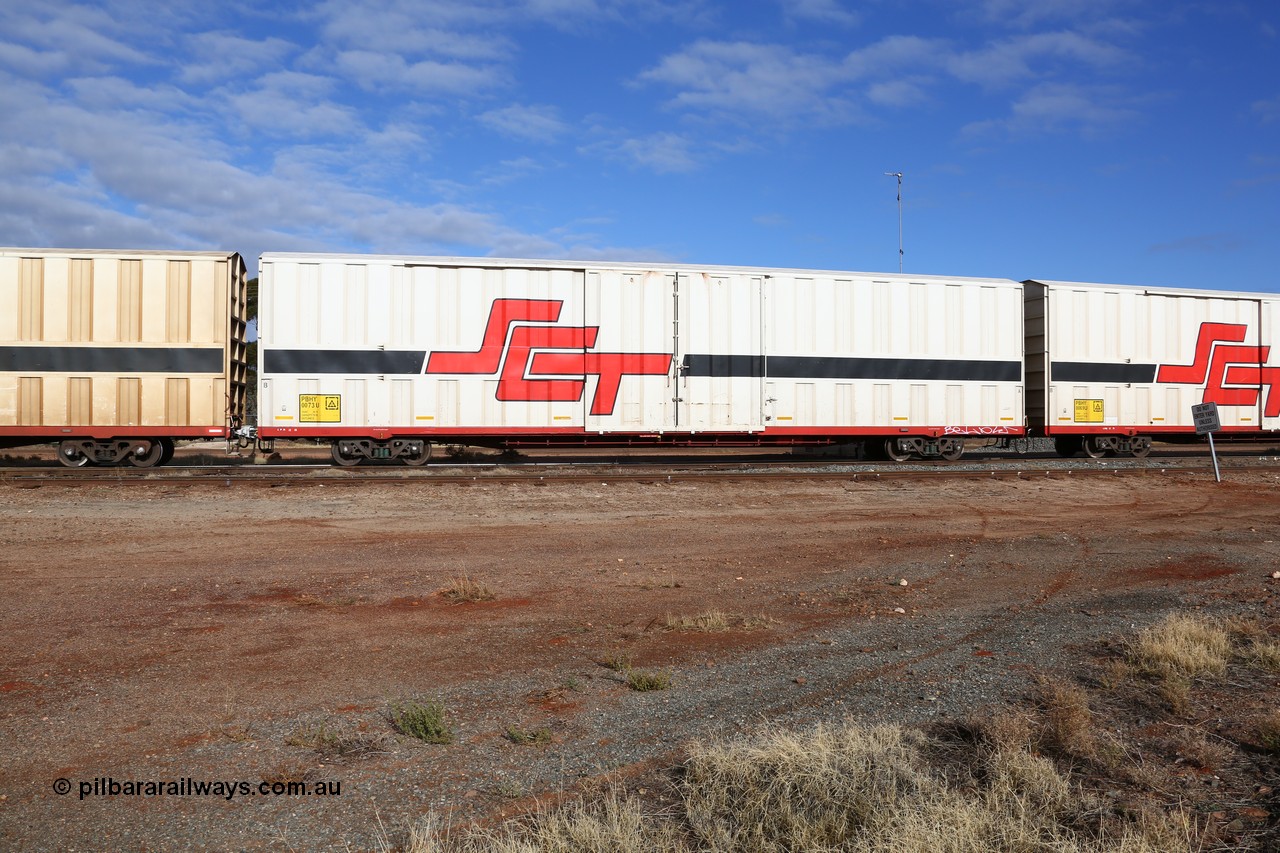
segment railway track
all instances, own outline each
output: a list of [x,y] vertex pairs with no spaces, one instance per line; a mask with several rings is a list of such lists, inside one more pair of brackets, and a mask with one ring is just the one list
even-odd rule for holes
[[[1212,473],[1206,456],[1198,454],[1141,459],[988,458],[953,462],[884,463],[821,461],[654,463],[557,462],[442,464],[419,468],[374,465],[350,468],[308,464],[260,464],[171,466],[142,470],[124,467],[73,469],[54,467],[0,467],[0,484],[21,487],[56,486],[202,484],[222,486],[355,485],[374,483],[408,484],[489,483],[658,482],[777,480],[839,480],[855,482],[886,480],[1060,478],[1082,476],[1152,476]],[[1221,461],[1225,477],[1234,472],[1280,472],[1280,457],[1238,457]]]

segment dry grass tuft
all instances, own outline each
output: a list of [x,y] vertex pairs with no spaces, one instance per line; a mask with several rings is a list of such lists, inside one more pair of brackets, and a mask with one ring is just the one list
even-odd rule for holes
[[1280,711],[1273,711],[1259,722],[1257,726],[1257,738],[1260,745],[1273,755],[1280,755]]
[[318,724],[302,724],[285,738],[285,743],[291,746],[310,749],[325,757],[351,757],[391,751],[393,744],[386,734],[351,731],[332,727],[323,722]]
[[1037,689],[1035,705],[1038,712],[1036,740],[1038,746],[1050,754],[1069,758],[1098,759],[1101,753],[1097,731],[1087,692],[1075,685],[1061,682],[1041,682]]
[[488,586],[481,582],[471,579],[467,574],[455,579],[439,591],[440,595],[452,604],[471,603],[494,600],[497,596]]
[[630,670],[627,674],[627,685],[633,690],[639,692],[659,691],[669,689],[672,684],[672,679],[669,673],[662,671],[651,672],[636,670]]
[[1192,850],[1193,824],[1180,812],[1169,818],[1148,815],[1137,821],[1105,815],[1096,802],[1071,784],[1049,759],[1020,748],[1002,748],[999,742],[1022,743],[1026,731],[1013,717],[996,728],[1002,735],[967,728],[985,757],[980,775],[956,777],[937,762],[945,745],[923,733],[896,726],[824,725],[802,732],[775,729],[753,739],[692,745],[679,786],[680,802],[667,814],[647,814],[641,801],[613,791],[592,804],[579,801],[492,829],[443,827],[433,814],[412,829],[404,849],[412,853],[569,853],[576,850],[597,853],[771,853],[848,850],[863,853],[988,853],[995,850],[1052,851],[1059,853],[1167,853]]
[[1175,613],[1141,632],[1132,646],[1131,657],[1135,665],[1145,673],[1162,678],[1191,678],[1207,675],[1219,676],[1225,673],[1231,654],[1230,636],[1223,627],[1203,617]]
[[632,658],[628,654],[621,652],[612,652],[604,655],[596,662],[601,666],[617,672],[626,672],[632,667]]
[[518,745],[543,745],[551,742],[552,738],[550,730],[546,727],[534,730],[526,730],[516,726],[509,726],[504,736],[511,742]]
[[773,620],[762,615],[750,616],[724,612],[713,609],[701,614],[690,616],[667,614],[660,624],[661,630],[681,632],[721,632],[735,630],[752,630],[768,626]]

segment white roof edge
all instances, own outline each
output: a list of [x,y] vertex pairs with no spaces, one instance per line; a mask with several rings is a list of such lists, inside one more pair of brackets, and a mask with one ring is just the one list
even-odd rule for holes
[[1253,299],[1280,299],[1280,293],[1260,291],[1234,291],[1169,287],[1151,287],[1136,285],[1114,284],[1037,279],[1026,279],[1023,284],[1037,284],[1052,288],[1122,291],[1138,291],[1146,294],[1176,296],[1198,296],[1222,298]]
[[1017,281],[1005,278],[958,276],[797,268],[782,268],[661,262],[657,261],[618,261],[559,259],[530,259],[487,257],[425,256],[382,254],[265,252],[260,255],[260,262],[289,260],[300,261],[347,260],[365,262],[391,262],[415,265],[467,266],[474,267],[509,266],[536,268],[635,270],[670,270],[674,271],[844,276],[885,280],[914,281],[966,281],[996,284],[1021,285]]
[[98,256],[114,256],[181,257],[213,257],[228,258],[240,253],[229,250],[179,250],[133,249],[46,248],[28,247],[0,247],[0,256],[20,255],[25,257],[40,256],[70,256],[75,257]]

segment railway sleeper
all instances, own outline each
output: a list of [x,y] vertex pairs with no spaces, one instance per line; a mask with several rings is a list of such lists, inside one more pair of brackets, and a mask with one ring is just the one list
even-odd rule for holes
[[335,463],[342,466],[354,466],[366,460],[387,461],[400,460],[408,465],[417,466],[425,464],[431,456],[431,443],[421,439],[392,439],[384,441],[362,438],[355,439],[338,439],[333,442],[331,454]]

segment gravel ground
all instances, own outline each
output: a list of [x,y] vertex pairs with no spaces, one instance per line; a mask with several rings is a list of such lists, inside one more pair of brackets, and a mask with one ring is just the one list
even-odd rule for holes
[[[1130,633],[1173,609],[1276,615],[1280,582],[1269,577],[1280,561],[1280,491],[1275,474],[1235,471],[1219,486],[1201,472],[1154,477],[1019,481],[485,485],[382,484],[239,489],[158,484],[127,489],[0,486],[3,607],[0,736],[0,835],[6,849],[367,849],[434,808],[456,821],[496,819],[613,773],[637,778],[676,761],[687,739],[724,737],[776,722],[792,725],[846,718],[916,722],[963,714],[1022,695],[1035,673],[1073,667],[1091,641]],[[339,797],[78,796],[82,781],[113,780],[341,780]],[[456,737],[450,746],[428,746],[394,733],[386,718],[391,704],[415,699],[443,701]],[[670,672],[672,688],[639,694],[598,661],[623,654],[639,669]],[[712,611],[751,617],[748,626],[720,632],[667,631],[667,617]],[[437,592],[464,575],[489,586],[496,600],[451,605]],[[510,727],[550,732],[549,744],[521,746],[503,736]],[[58,778],[72,781],[71,794],[53,792]]]

